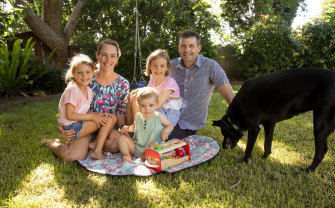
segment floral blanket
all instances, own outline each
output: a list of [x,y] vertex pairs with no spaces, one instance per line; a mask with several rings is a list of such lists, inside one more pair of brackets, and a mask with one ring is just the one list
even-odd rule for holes
[[[157,173],[153,170],[146,167],[143,162],[136,161],[130,162],[123,162],[122,157],[120,153],[113,154],[109,153],[105,153],[106,161],[104,162],[97,160],[91,160],[89,156],[86,157],[86,159],[78,161],[81,165],[85,167],[87,170],[99,173],[104,174],[119,176],[130,175],[143,176],[147,176],[152,175]],[[220,148],[216,141],[211,138],[197,135],[193,135],[185,138],[183,140],[188,142],[190,146],[190,152],[191,160],[183,163],[179,165],[173,167],[166,170],[162,170],[161,172],[165,172],[172,173],[176,172],[192,167],[196,166],[205,162],[209,161],[215,157],[218,153]]]

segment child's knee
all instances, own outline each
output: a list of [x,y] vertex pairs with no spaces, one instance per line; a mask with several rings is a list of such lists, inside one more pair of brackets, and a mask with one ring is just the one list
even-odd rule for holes
[[107,118],[108,123],[107,121],[108,128],[109,127],[111,128],[114,127],[114,125],[115,125],[117,120],[115,115],[111,115],[113,116]]

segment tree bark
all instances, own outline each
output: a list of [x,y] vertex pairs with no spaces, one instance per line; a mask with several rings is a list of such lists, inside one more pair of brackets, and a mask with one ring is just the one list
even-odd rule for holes
[[83,8],[86,4],[88,0],[79,0],[71,15],[71,16],[63,32],[62,29],[62,12],[63,0],[43,0],[42,9],[42,17],[43,21],[36,16],[28,7],[27,0],[18,0],[12,5],[16,5],[16,8],[25,8],[25,16],[24,20],[33,33],[51,50],[56,49],[56,51],[51,62],[51,64],[59,68],[63,68],[66,65],[68,57],[68,47],[70,39],[73,35],[74,29],[77,23]]

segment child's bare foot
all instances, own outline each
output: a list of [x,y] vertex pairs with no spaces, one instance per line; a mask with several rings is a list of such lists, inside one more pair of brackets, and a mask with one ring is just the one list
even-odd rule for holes
[[94,160],[100,160],[105,161],[106,159],[103,153],[101,152],[97,152],[93,151],[90,155],[90,158]]
[[132,158],[129,156],[123,156],[123,161],[132,161]]
[[55,139],[43,142],[42,145],[43,146],[48,147],[46,148],[50,148],[56,146],[57,146],[61,143],[59,139],[57,138],[55,138]]
[[94,150],[96,145],[96,141],[94,141],[89,144],[89,148],[90,150]]

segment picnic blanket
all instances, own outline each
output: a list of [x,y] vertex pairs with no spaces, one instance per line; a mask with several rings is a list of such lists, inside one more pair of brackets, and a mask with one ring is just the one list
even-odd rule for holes
[[[146,167],[143,162],[137,161],[127,162],[123,162],[121,153],[117,153],[113,154],[109,153],[105,153],[106,161],[97,160],[93,160],[88,156],[83,160],[78,161],[80,165],[84,166],[87,170],[98,173],[103,174],[118,176],[132,175],[141,176],[147,176],[152,175],[157,173],[154,170]],[[214,139],[205,136],[193,135],[182,139],[188,142],[190,146],[190,152],[191,160],[165,170],[159,172],[165,172],[172,173],[176,172],[192,167],[196,166],[203,163],[211,160],[218,154],[220,147]]]

